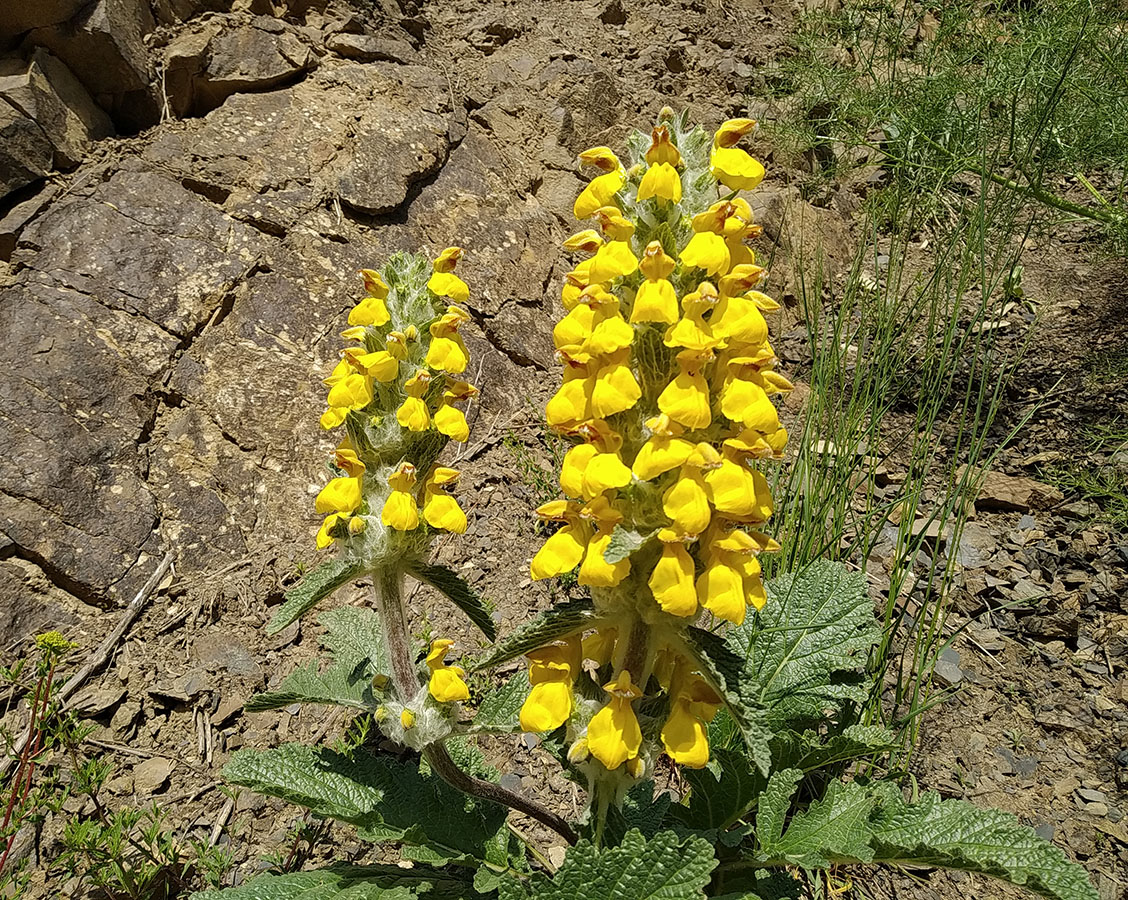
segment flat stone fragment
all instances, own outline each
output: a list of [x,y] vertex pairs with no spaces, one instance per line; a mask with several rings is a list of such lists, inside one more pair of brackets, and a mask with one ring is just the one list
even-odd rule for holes
[[134,790],[139,794],[144,795],[154,794],[166,785],[175,764],[172,760],[162,757],[154,757],[134,766],[133,773]]

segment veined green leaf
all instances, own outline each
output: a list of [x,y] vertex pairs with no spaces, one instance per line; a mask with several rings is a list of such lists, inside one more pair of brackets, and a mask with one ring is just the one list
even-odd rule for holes
[[322,563],[306,575],[285,594],[285,601],[276,612],[266,629],[268,635],[277,633],[300,617],[310,608],[340,587],[364,574],[365,568],[360,562],[337,556]]
[[301,805],[317,815],[355,824],[362,839],[401,841],[430,847],[444,858],[472,857],[480,860],[492,857],[498,831],[505,826],[506,808],[466,796],[435,776],[421,774],[414,765],[358,752],[351,758],[322,747],[288,744],[266,751],[245,750],[236,753],[223,772],[229,781]]
[[872,756],[891,749],[895,743],[894,735],[886,728],[879,726],[853,725],[825,738],[812,730],[801,733],[783,731],[777,734],[772,740],[772,758],[776,766],[794,768],[809,772],[819,769],[841,769],[845,764],[858,759]]
[[616,844],[620,842],[629,830],[638,830],[647,839],[653,838],[663,826],[672,807],[672,796],[667,792],[655,793],[655,783],[650,780],[644,780],[631,787],[624,798],[621,807],[610,807],[604,837],[605,843]]
[[764,790],[759,796],[756,819],[756,836],[761,847],[774,846],[781,838],[785,819],[791,804],[791,799],[802,776],[802,772],[796,769],[781,769],[772,773]]
[[544,645],[578,631],[598,627],[602,620],[595,615],[591,600],[587,598],[575,598],[551,608],[542,613],[534,620],[519,627],[504,638],[483,658],[466,666],[472,671],[490,668],[527,653]]
[[824,797],[793,816],[785,832],[779,837],[774,837],[778,822],[773,817],[771,828],[757,834],[760,844],[760,859],[777,865],[786,863],[809,869],[827,867],[831,862],[854,861],[869,862],[872,858],[868,817],[876,801],[872,793],[859,783],[832,781]]
[[688,806],[675,806],[671,812],[687,827],[700,830],[728,828],[754,805],[767,780],[741,752],[714,748],[710,754],[709,764],[701,770],[683,769],[681,773],[691,788]]
[[1023,886],[1040,895],[1058,900],[1098,900],[1098,895],[1082,867],[1070,861],[1064,852],[1019,823],[1013,815],[999,810],[985,810],[956,799],[943,800],[935,793],[927,793],[914,803],[904,801],[897,786],[885,783],[873,786],[880,804],[871,822],[874,861],[950,868],[986,874]]
[[863,700],[869,689],[861,674],[869,649],[879,637],[872,603],[867,595],[864,577],[828,560],[818,560],[800,572],[782,576],[767,584],[768,602],[756,617],[749,617],[742,626],[730,629],[726,638],[735,652],[745,659],[754,684],[752,693],[768,711],[768,723],[775,729],[795,720],[820,719],[827,708],[838,708],[844,699]]
[[482,632],[491,642],[497,639],[496,627],[492,619],[492,610],[485,600],[460,576],[450,568],[439,564],[412,562],[407,566],[406,571],[417,580],[430,586],[452,601]]
[[653,533],[645,534],[623,528],[621,525],[616,525],[613,530],[611,538],[603,554],[605,562],[612,564],[622,561],[639,549],[652,537]]
[[552,878],[536,875],[524,883],[511,878],[499,884],[499,900],[624,900],[628,898],[660,898],[664,900],[701,900],[716,862],[712,846],[700,838],[681,839],[673,832],[661,832],[648,842],[637,829],[627,833],[619,845],[598,850],[589,842],[582,841],[568,850],[564,863]]
[[522,669],[512,675],[508,681],[486,694],[482,700],[473,721],[472,730],[476,732],[507,733],[515,733],[521,730],[519,720],[520,710],[531,689],[531,685],[526,671]]
[[419,897],[428,900],[459,900],[475,896],[470,884],[444,871],[419,867],[407,870],[396,866],[358,866],[336,865],[324,869],[281,875],[263,875],[242,886],[219,890],[199,892],[190,895],[189,900],[412,900]]
[[751,681],[742,657],[735,654],[722,637],[692,626],[687,629],[685,644],[686,651],[698,664],[701,671],[720,693],[733,719],[738,726],[752,760],[763,773],[767,774],[771,763],[769,743],[772,735],[765,723],[765,712],[752,692],[755,686]]

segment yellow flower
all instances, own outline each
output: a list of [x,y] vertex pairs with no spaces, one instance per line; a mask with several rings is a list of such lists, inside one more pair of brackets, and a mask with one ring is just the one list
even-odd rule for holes
[[612,771],[637,756],[641,745],[641,730],[631,704],[634,699],[642,696],[642,692],[633,684],[629,671],[623,669],[615,680],[604,685],[604,689],[610,696],[610,700],[591,720],[588,726],[587,745],[589,752],[608,769]]
[[402,427],[414,432],[424,431],[429,427],[430,419],[428,408],[423,398],[427,391],[431,381],[431,376],[423,370],[419,370],[403,384],[407,397],[397,411],[397,420]]
[[565,456],[561,466],[560,483],[566,494],[589,500],[610,489],[624,487],[630,483],[632,477],[631,470],[624,464],[619,455],[623,439],[601,419],[580,426],[576,432],[588,442],[571,448]]
[[580,564],[592,533],[590,525],[580,517],[580,504],[569,501],[552,501],[543,505],[536,510],[538,516],[545,520],[566,522],[565,526],[550,536],[534,557],[530,566],[531,579],[536,580],[558,576],[573,569]]
[[619,313],[619,299],[598,285],[592,285],[584,289],[580,296],[579,301],[569,313],[555,325],[553,332],[554,346],[576,361],[587,361],[592,357],[609,355],[629,346],[634,336],[634,331]]
[[624,242],[629,241],[635,230],[635,226],[629,219],[625,218],[616,206],[605,206],[596,211],[596,215],[600,222],[600,226],[605,235],[613,242]]
[[331,545],[336,539],[335,532],[339,523],[348,522],[350,517],[333,513],[325,517],[317,533],[315,540],[317,549],[324,549]]
[[682,159],[680,153],[671,140],[669,126],[661,125],[652,129],[651,145],[644,156],[648,165],[664,164],[674,167],[680,166]]
[[639,262],[627,241],[612,241],[601,245],[590,262],[589,275],[591,282],[596,283],[608,282],[617,277],[629,275],[637,270]]
[[466,515],[453,497],[443,489],[455,483],[460,475],[459,471],[452,468],[437,466],[432,471],[424,486],[424,499],[423,518],[431,527],[460,534],[465,532],[468,524]]
[[705,569],[696,584],[698,602],[716,616],[739,625],[745,618],[746,601],[744,591],[744,581],[741,569],[733,563],[733,554],[721,552],[708,553]]
[[549,732],[564,724],[571,715],[574,705],[572,684],[582,665],[580,642],[574,635],[566,639],[535,650],[526,655],[529,661],[529,678],[532,688],[521,709],[519,718],[522,730],[528,732]]
[[469,427],[464,412],[451,404],[462,401],[477,395],[478,389],[464,381],[450,381],[448,387],[443,393],[441,403],[433,418],[436,430],[455,441],[462,443],[467,442],[469,435]]
[[469,289],[465,282],[452,273],[463,252],[459,247],[449,247],[444,250],[434,262],[433,271],[427,285],[432,292],[441,297],[448,297],[456,302],[466,302],[469,297]]
[[352,326],[381,326],[390,322],[390,316],[384,300],[378,297],[371,296],[364,299],[351,310],[348,317],[348,323]]
[[682,196],[682,188],[680,178],[675,168],[667,163],[651,164],[640,182],[636,199],[640,201],[655,197],[667,202],[680,203]]
[[354,448],[347,437],[336,449],[334,453],[334,461],[337,467],[351,477],[360,477],[366,470],[366,466],[359,458]]
[[401,713],[400,718],[401,726],[406,730],[408,730],[415,726],[416,717],[413,711],[407,708],[404,708]]
[[679,255],[681,262],[688,267],[696,267],[704,269],[710,275],[724,274],[729,268],[731,256],[729,249],[722,236],[710,231],[696,232]]
[[449,306],[446,313],[436,322],[431,325],[429,330],[432,338],[426,357],[427,366],[453,374],[459,374],[465,370],[469,360],[469,355],[464,342],[458,331],[459,327],[471,318],[468,313],[456,306]]
[[370,296],[380,300],[386,300],[389,294],[389,288],[378,271],[370,269],[359,270],[366,290]]
[[446,666],[445,657],[453,645],[454,641],[447,639],[432,640],[426,661],[430,674],[428,689],[431,696],[440,703],[445,703],[468,700],[470,695],[467,684],[464,680],[465,670],[456,666]]
[[632,465],[633,474],[641,480],[648,481],[684,463],[694,448],[694,444],[680,437],[683,432],[681,426],[671,421],[668,415],[663,414],[645,421],[646,426],[652,434],[639,450]]
[[712,422],[708,386],[702,371],[704,366],[712,357],[712,351],[681,350],[676,357],[680,372],[667,386],[658,397],[658,409],[675,421],[689,429],[703,429]]
[[765,173],[763,166],[744,151],[734,146],[741,138],[755,127],[755,121],[748,119],[726,120],[715,134],[710,157],[710,168],[712,175],[731,190],[752,190],[760,183]]
[[716,335],[709,321],[704,318],[713,313],[718,301],[717,290],[711,282],[705,281],[698,286],[697,290],[684,296],[682,300],[684,315],[678,322],[667,330],[664,339],[666,346],[683,348],[696,351],[710,350],[719,346],[722,342],[722,338]]
[[315,510],[321,514],[335,513],[346,514],[351,514],[360,508],[363,496],[362,489],[362,479],[359,475],[355,477],[340,477],[331,479],[318,494],[315,500]]
[[675,531],[683,535],[696,535],[705,531],[711,519],[710,494],[705,478],[704,467],[714,465],[719,454],[708,444],[701,443],[696,446],[682,466],[677,480],[662,494],[663,511],[670,520]]
[[752,470],[739,459],[733,450],[727,448],[719,464],[704,475],[709,491],[709,498],[715,510],[729,516],[756,521],[766,521],[771,513],[771,499],[766,480],[759,473]]
[[709,749],[706,724],[713,719],[722,702],[710,686],[698,676],[684,674],[684,662],[679,661],[679,673],[674,677],[675,686],[672,696],[671,713],[661,732],[661,738],[667,754],[674,762],[692,768],[703,768],[709,760]]
[[632,306],[630,320],[632,324],[651,322],[674,324],[678,318],[677,297],[673,286],[668,277],[676,266],[676,262],[666,254],[658,240],[648,243],[638,267],[646,279],[637,289]]
[[416,467],[408,462],[402,462],[387,480],[392,489],[382,509],[381,520],[384,525],[395,530],[404,531],[414,530],[419,524],[418,508],[412,491],[416,483]]
[[592,260],[588,259],[581,262],[570,272],[565,275],[565,281],[561,293],[561,302],[567,312],[573,309],[578,302],[582,292],[591,283],[590,270]]
[[585,586],[604,587],[612,587],[622,582],[629,574],[631,566],[629,558],[612,563],[607,562],[604,555],[610,542],[614,528],[623,518],[622,513],[612,506],[607,497],[601,495],[585,505],[581,511],[583,517],[594,522],[597,530],[593,537],[589,540],[577,578],[578,583]]
[[605,173],[593,179],[581,193],[574,204],[574,217],[581,220],[589,218],[602,208],[611,205],[614,197],[625,183],[625,174],[619,160],[608,147],[595,147],[580,154],[581,163],[595,166]]
[[364,352],[362,348],[348,348],[344,353],[358,370],[382,383],[389,383],[396,380],[399,370],[399,359],[386,349],[369,353]]
[[745,380],[741,375],[751,375],[753,379],[757,375],[737,367],[734,372],[732,367],[721,392],[720,410],[729,420],[741,423],[744,427],[765,434],[774,433],[780,426],[777,411],[764,388],[755,380]]
[[658,533],[663,545],[661,556],[647,583],[656,601],[665,612],[675,616],[688,617],[696,614],[698,607],[697,595],[694,580],[694,562],[688,551],[675,532],[669,529],[663,529]]
[[586,229],[566,239],[562,245],[563,249],[570,252],[580,252],[595,253],[604,243],[603,239],[594,229]]
[[546,406],[546,420],[551,427],[559,429],[572,429],[593,418],[605,418],[632,407],[641,398],[641,389],[626,362],[630,349],[623,349],[603,359],[580,362],[572,360],[565,354],[561,354],[565,363],[563,383]]

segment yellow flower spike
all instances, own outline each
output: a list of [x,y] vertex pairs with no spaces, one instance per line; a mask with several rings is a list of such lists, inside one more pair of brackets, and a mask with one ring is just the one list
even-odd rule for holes
[[417,432],[426,430],[430,424],[430,417],[428,408],[423,398],[427,391],[431,381],[431,376],[423,370],[419,370],[404,383],[404,389],[408,395],[396,413],[397,420],[402,427],[410,431]]
[[315,500],[315,509],[319,514],[337,513],[350,514],[356,511],[361,505],[363,497],[361,476],[355,477],[340,477],[331,479],[318,494]]
[[348,316],[348,322],[350,326],[381,326],[387,324],[390,320],[390,315],[383,298],[371,296],[364,299],[351,310]]
[[651,145],[644,156],[648,165],[665,164],[675,167],[679,166],[682,161],[681,154],[671,140],[669,126],[661,125],[652,129]]
[[572,570],[580,563],[592,534],[591,526],[580,517],[580,505],[569,501],[554,501],[543,505],[536,510],[538,516],[545,520],[566,522],[565,526],[550,536],[534,557],[530,566],[531,579],[538,580],[556,576]]
[[580,252],[595,253],[604,243],[603,239],[594,229],[587,229],[569,237],[562,244],[563,249],[570,252]]
[[456,306],[449,306],[446,313],[436,322],[431,325],[429,330],[432,337],[426,356],[426,364],[432,368],[452,374],[459,374],[466,370],[469,360],[469,353],[458,329],[471,318],[467,312]]
[[635,225],[628,219],[624,217],[618,207],[612,206],[605,206],[596,211],[602,231],[611,241],[622,242],[629,241],[635,230]]
[[633,684],[629,671],[622,670],[615,681],[604,684],[604,689],[610,696],[608,703],[592,718],[588,726],[587,743],[589,752],[609,770],[614,770],[638,756],[642,738],[638,721],[631,704],[643,693]]
[[418,509],[413,492],[416,481],[416,467],[409,462],[402,462],[387,480],[392,489],[382,509],[381,520],[384,525],[395,530],[404,531],[413,530],[418,527],[419,521]]
[[359,271],[362,277],[365,289],[370,296],[380,300],[386,300],[389,294],[389,288],[378,271],[370,269],[363,269]]
[[431,642],[430,649],[425,661],[430,672],[428,691],[435,700],[441,703],[469,700],[469,689],[463,678],[465,670],[456,666],[446,666],[445,657],[455,643],[450,639],[438,639]]
[[641,480],[648,481],[685,463],[695,446],[691,442],[680,437],[683,430],[681,426],[671,421],[669,417],[664,414],[647,420],[646,425],[652,434],[639,450],[632,465],[632,473]]
[[659,410],[675,421],[689,429],[703,429],[712,422],[708,386],[701,370],[713,355],[711,351],[682,350],[677,356],[679,373],[664,389],[657,400]]
[[664,339],[665,345],[671,347],[682,347],[690,350],[701,351],[715,348],[723,344],[723,339],[715,334],[711,325],[704,317],[714,312],[718,299],[718,292],[711,282],[705,281],[698,286],[697,290],[683,297],[682,304],[684,315],[677,323],[667,330]]
[[667,255],[658,241],[652,241],[647,247],[639,264],[639,268],[646,279],[637,289],[632,306],[630,319],[631,325],[647,322],[657,322],[672,325],[678,321],[678,306],[675,290],[668,278],[676,266],[676,261]]
[[680,178],[676,169],[668,163],[651,164],[639,183],[637,199],[641,201],[654,197],[666,202],[680,203],[682,196],[682,187]]
[[663,544],[661,556],[647,583],[658,605],[668,614],[683,617],[693,616],[697,613],[698,603],[694,580],[694,561],[676,533],[666,528],[658,533]]
[[590,278],[593,283],[608,282],[615,278],[630,275],[638,269],[639,261],[631,249],[628,241],[611,241],[600,246],[591,261],[589,272]]
[[529,661],[529,678],[532,688],[521,709],[519,719],[522,730],[528,732],[549,732],[565,723],[571,715],[574,706],[572,684],[580,669],[582,661],[580,641],[574,635],[562,641],[557,642],[526,654]]
[[680,254],[681,262],[688,267],[703,268],[710,276],[721,275],[728,271],[731,258],[728,246],[720,235],[710,231],[702,231],[695,233]]
[[415,725],[416,717],[412,710],[406,708],[402,710],[400,717],[401,726],[406,730],[410,730]]
[[575,201],[573,212],[576,219],[584,220],[592,217],[602,208],[612,204],[614,197],[622,188],[625,183],[625,174],[619,169],[596,177],[588,184]]
[[466,531],[468,524],[466,515],[457,502],[444,488],[452,486],[460,476],[460,471],[448,467],[436,466],[426,481],[424,487],[424,498],[423,519],[433,528],[461,534]]

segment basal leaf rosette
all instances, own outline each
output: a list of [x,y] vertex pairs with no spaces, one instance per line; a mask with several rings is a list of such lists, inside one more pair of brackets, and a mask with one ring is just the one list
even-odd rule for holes
[[[705,727],[724,701],[725,689],[687,649],[686,630],[706,616],[741,624],[748,608],[765,604],[758,554],[780,549],[761,529],[772,515],[772,498],[762,465],[781,456],[787,439],[771,397],[792,387],[777,371],[764,313],[779,306],[756,288],[765,274],[746,241],[761,232],[741,191],[756,188],[765,170],[737,143],[756,123],[742,119],[725,122],[712,138],[666,110],[649,136],[636,133],[630,140],[632,162],[626,165],[606,146],[581,153],[581,162],[599,171],[575,202],[575,216],[592,223],[563,244],[578,259],[561,290],[564,314],[552,332],[564,381],[545,409],[549,426],[575,441],[563,460],[559,483],[566,498],[542,505],[537,514],[560,525],[531,561],[534,580],[572,573],[590,590],[599,628],[574,633],[528,654],[531,690],[521,714],[522,728],[542,732],[568,725],[572,760],[598,778],[609,770],[640,778],[658,749],[683,766],[703,767],[710,758]],[[578,690],[579,678],[591,678],[602,690]]]

